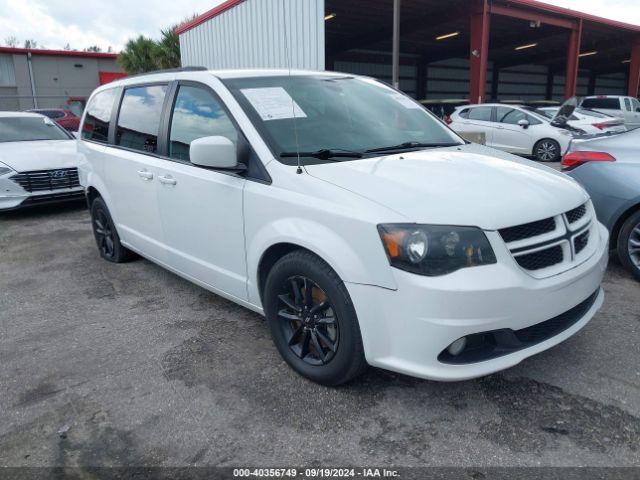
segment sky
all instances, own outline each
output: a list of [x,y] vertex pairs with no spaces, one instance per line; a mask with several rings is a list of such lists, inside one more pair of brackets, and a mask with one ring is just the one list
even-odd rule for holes
[[[0,0],[0,44],[5,44],[6,38],[14,36],[22,45],[26,39],[36,40],[40,46],[52,49],[61,49],[68,43],[72,48],[81,50],[90,46],[97,45],[106,51],[110,47],[115,51],[121,50],[128,39],[141,34],[154,38],[158,37],[160,29],[165,28],[197,13],[202,13],[219,4],[222,0],[141,0]],[[626,22],[640,25],[640,0],[547,0],[548,3]]]

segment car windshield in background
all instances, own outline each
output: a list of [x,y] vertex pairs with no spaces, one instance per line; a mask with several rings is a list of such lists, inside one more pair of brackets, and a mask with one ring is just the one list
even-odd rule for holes
[[393,89],[375,81],[347,76],[286,76],[282,77],[240,78],[223,80],[258,128],[276,156],[284,163],[296,164],[298,152],[302,152],[302,163],[322,163],[328,161],[348,161],[375,154],[371,150],[384,151],[389,153],[464,144],[463,140],[430,114],[418,103]]
[[49,119],[44,117],[6,117],[0,119],[0,142],[14,142],[25,141],[48,140],[69,140],[70,138],[68,134]]

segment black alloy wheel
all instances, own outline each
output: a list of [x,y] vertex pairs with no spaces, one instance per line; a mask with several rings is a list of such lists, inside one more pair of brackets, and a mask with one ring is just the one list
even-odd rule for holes
[[346,286],[337,273],[325,262],[313,253],[302,249],[290,252],[278,260],[271,268],[267,275],[262,294],[264,310],[274,343],[283,359],[299,374],[319,384],[334,386],[346,383],[362,373],[367,366],[357,315]]
[[329,363],[334,357],[337,351],[339,339],[339,325],[334,311],[326,294],[318,285],[308,278],[303,276],[295,276],[288,279],[282,287],[283,292],[278,297],[281,307],[278,312],[278,317],[281,321],[280,326],[283,334],[288,340],[288,345],[298,358],[311,365],[323,365]]
[[91,204],[90,208],[92,223],[92,227],[97,246],[101,257],[109,262],[118,263],[122,263],[131,260],[137,255],[122,245],[117,231],[108,209],[103,199],[98,196]]

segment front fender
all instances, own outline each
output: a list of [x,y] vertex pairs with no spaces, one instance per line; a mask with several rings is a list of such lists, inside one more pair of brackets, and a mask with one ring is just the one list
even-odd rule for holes
[[264,253],[272,246],[285,243],[297,245],[314,253],[330,265],[344,282],[372,285],[390,289],[397,288],[376,227],[362,223],[350,226],[349,238],[338,234],[336,229],[331,229],[315,220],[288,217],[264,224],[253,234],[247,246],[248,290],[250,303],[261,305],[259,290],[258,269]]

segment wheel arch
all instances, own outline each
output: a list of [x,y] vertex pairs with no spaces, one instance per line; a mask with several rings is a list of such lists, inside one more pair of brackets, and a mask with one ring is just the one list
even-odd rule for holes
[[[262,296],[264,284],[269,271],[279,259],[294,250],[306,250],[318,257],[332,268],[344,282],[370,284],[392,289],[396,288],[395,280],[375,228],[372,232],[351,231],[351,242],[334,230],[311,220],[288,218],[264,225],[262,229],[249,236],[254,240],[247,245],[248,288],[249,302],[262,305]],[[361,239],[356,243],[355,238]]]
[[625,222],[634,214],[640,210],[640,198],[638,198],[631,206],[627,206],[625,210],[619,215],[618,215],[616,220],[610,230],[611,234],[610,245],[613,247],[617,246],[620,231]]

